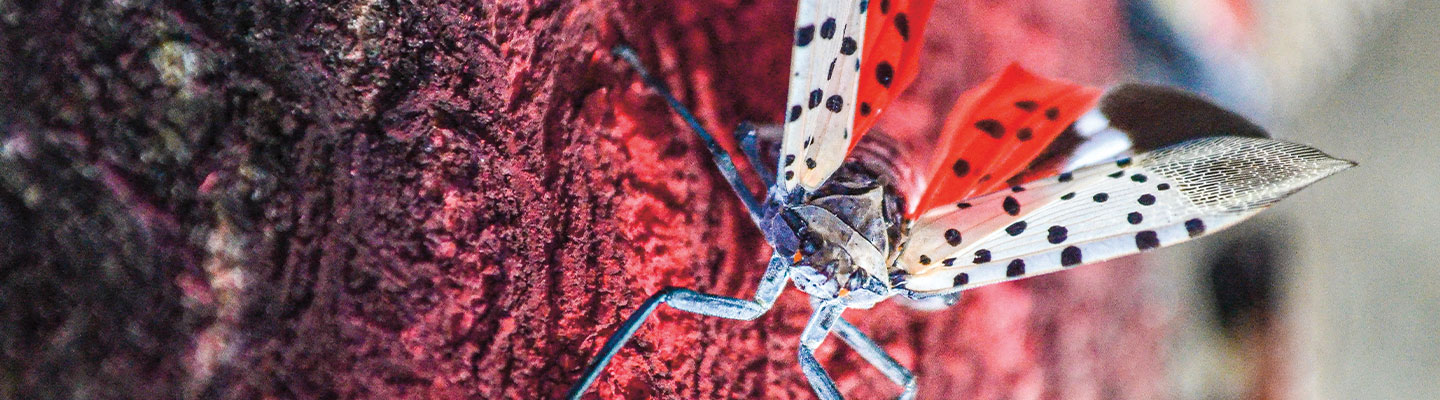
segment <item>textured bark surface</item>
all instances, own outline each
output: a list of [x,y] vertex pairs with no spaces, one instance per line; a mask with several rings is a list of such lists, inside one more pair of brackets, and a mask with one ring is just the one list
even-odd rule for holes
[[[615,42],[631,43],[709,127],[724,137],[739,120],[774,121],[781,115],[794,6],[792,1],[593,1],[243,2],[55,1],[44,4],[0,0],[0,298],[0,398],[209,398],[552,398],[563,392],[618,323],[649,294],[669,284],[742,297],[751,296],[768,251],[690,132],[607,51]],[[1163,320],[1143,294],[1143,268],[1112,264],[977,290],[954,309],[923,314],[890,304],[846,315],[920,376],[921,398],[1153,398],[1161,395]],[[1121,14],[1114,3],[943,1],[936,7],[921,76],[913,90],[889,110],[883,129],[932,132],[961,90],[1014,59],[1045,73],[1093,84],[1108,83],[1120,68]],[[767,315],[754,322],[726,321],[662,310],[619,355],[592,391],[602,397],[719,398],[811,398],[793,356],[809,307],[803,294],[791,291]],[[850,398],[888,398],[899,390],[833,339],[818,354]]]

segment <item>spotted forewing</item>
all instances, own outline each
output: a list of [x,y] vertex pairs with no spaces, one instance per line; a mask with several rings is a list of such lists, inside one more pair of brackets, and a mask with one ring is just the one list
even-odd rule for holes
[[[1302,145],[1268,139],[1263,131],[1243,118],[1183,91],[1148,85],[1122,85],[1109,91],[1041,77],[1013,64],[958,98],[939,136],[930,143],[909,143],[909,148],[935,153],[926,157],[903,157],[891,161],[934,160],[928,165],[908,165],[906,170],[918,171],[918,181],[904,188],[907,239],[895,260],[904,288],[919,292],[945,292],[1034,275],[1139,252],[1188,240],[1239,222],[1302,187],[1353,165]],[[813,191],[822,186],[875,123],[880,113],[917,75],[921,41],[933,1],[799,1],[778,175],[783,191]]]

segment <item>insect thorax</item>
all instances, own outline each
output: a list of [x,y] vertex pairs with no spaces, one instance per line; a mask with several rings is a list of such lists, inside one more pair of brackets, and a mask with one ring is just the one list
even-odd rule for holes
[[903,242],[903,198],[895,189],[892,176],[884,164],[850,161],[841,166],[819,189],[802,199],[771,199],[764,229],[768,240],[783,254],[790,255],[794,264],[791,275],[797,287],[817,298],[847,297],[850,303],[864,307],[891,295],[890,270],[897,245]]

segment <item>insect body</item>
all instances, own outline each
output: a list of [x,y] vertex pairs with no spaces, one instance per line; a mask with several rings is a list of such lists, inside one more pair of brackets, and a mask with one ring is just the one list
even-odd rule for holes
[[[699,124],[644,68],[629,49],[616,50],[666,99],[707,144],[721,170],[775,250],[753,300],[712,295],[669,287],[647,300],[606,343],[568,396],[577,399],[659,303],[704,315],[750,320],[766,312],[789,280],[811,297],[815,311],[801,336],[797,358],[815,392],[822,400],[842,397],[813,355],[813,351],[833,332],[902,388],[901,399],[914,397],[914,376],[840,315],[847,308],[866,308],[897,295],[924,309],[953,304],[965,289],[1061,270],[1189,240],[1239,222],[1309,184],[1353,165],[1302,145],[1268,139],[1262,129],[1189,93],[1156,86],[1124,85],[1107,91],[1038,77],[1014,65],[959,98],[938,141],[867,134],[877,115],[914,77],[919,43],[931,2],[927,1],[800,1],[785,118],[773,176],[757,166],[769,187],[763,201],[753,198],[727,154]],[[752,165],[763,165],[754,129],[742,129],[736,134]],[[919,150],[927,152],[931,161],[917,162]]]

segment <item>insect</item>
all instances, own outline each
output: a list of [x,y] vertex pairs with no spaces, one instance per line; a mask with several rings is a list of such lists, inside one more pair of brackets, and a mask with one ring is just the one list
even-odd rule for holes
[[[642,64],[629,48],[617,48],[616,54],[632,65],[706,143],[717,165],[774,251],[753,300],[725,297],[672,287],[651,296],[608,340],[567,396],[578,398],[659,304],[714,317],[753,320],[768,311],[788,281],[810,296],[814,311],[801,336],[796,357],[818,398],[841,399],[839,391],[812,353],[833,332],[902,389],[901,399],[915,396],[915,377],[840,315],[848,308],[867,308],[892,297],[929,310],[955,304],[963,290],[1052,272],[1178,243],[1233,225],[1313,182],[1355,165],[1306,146],[1269,139],[1262,128],[1193,94],[1165,87],[1131,84],[1104,90],[1043,78],[1014,65],[960,96],[937,140],[922,143],[921,150],[908,150],[895,143],[925,141],[921,138],[894,138],[870,132],[877,116],[916,76],[919,48],[932,1],[799,1],[787,98],[778,150],[764,144],[764,130],[743,124],[736,134],[741,149],[769,188],[763,198],[755,198],[724,149]],[[764,168],[767,154],[777,169]]]

